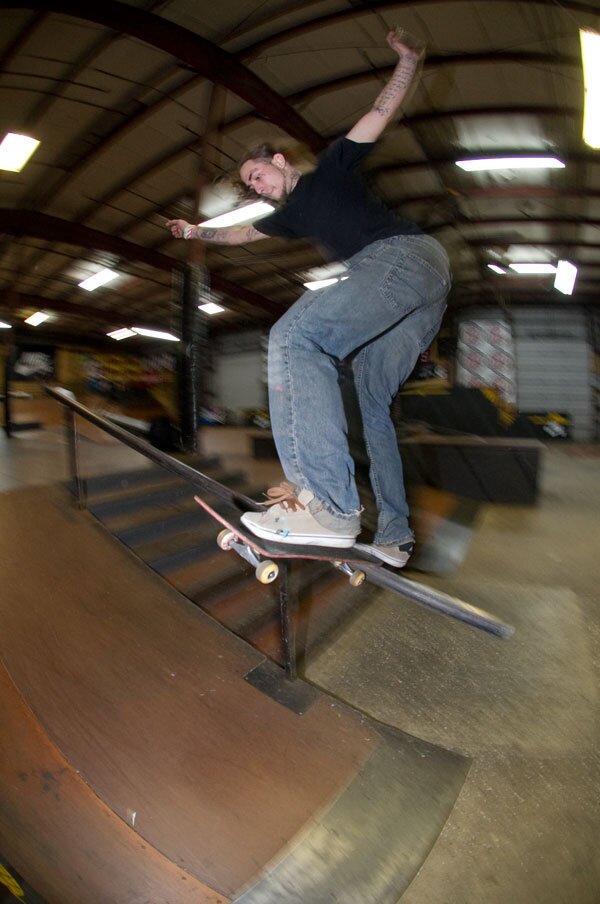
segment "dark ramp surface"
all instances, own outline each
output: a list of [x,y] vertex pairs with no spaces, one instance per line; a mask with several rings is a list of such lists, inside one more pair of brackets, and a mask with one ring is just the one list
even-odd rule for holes
[[[89,514],[76,511],[61,489],[45,488],[0,495],[0,560],[4,587],[0,603],[0,647],[4,714],[0,753],[0,810],[11,818],[0,820],[0,851],[51,904],[160,901],[312,902],[395,902],[427,855],[451,809],[468,770],[467,760],[380,724],[301,682],[276,696],[281,700],[300,692],[301,706],[284,705],[244,678],[251,672],[267,671],[274,686],[287,684],[280,670],[177,593],[102,530]],[[88,889],[102,887],[102,874],[106,874],[106,890],[94,896]],[[122,868],[114,870],[116,846]],[[195,892],[181,891],[186,878]]]

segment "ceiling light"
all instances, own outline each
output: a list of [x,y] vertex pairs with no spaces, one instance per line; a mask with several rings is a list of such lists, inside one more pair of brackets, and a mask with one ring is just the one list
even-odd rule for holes
[[554,288],[566,295],[572,295],[578,271],[576,266],[570,262],[565,260],[559,260],[556,272],[556,276],[554,284]]
[[218,304],[214,302],[207,302],[198,306],[199,310],[200,310],[209,315],[215,315],[224,312],[225,308]]
[[552,264],[540,262],[531,262],[527,263],[512,263],[508,266],[514,271],[522,275],[544,275],[556,273],[556,267]]
[[126,328],[121,328],[108,333],[107,332],[107,336],[117,341],[121,341],[122,340],[137,335],[133,330]]
[[564,168],[565,164],[556,157],[491,157],[456,161],[456,165],[462,169],[469,172],[505,169],[523,169]]
[[334,284],[339,281],[337,277],[326,279],[306,282],[303,284],[305,288],[312,290],[317,290]]
[[159,339],[169,341],[180,342],[179,338],[170,333],[141,327],[132,327],[133,332],[146,337]]
[[309,289],[313,291],[329,286],[341,281],[347,280],[350,277],[344,276],[346,277],[334,277],[326,279],[317,280],[306,282],[303,284],[305,288]]
[[585,29],[580,29],[580,36],[583,72],[584,92],[583,140],[592,148],[600,149],[600,33]]
[[487,266],[490,269],[495,273],[504,275],[507,272],[505,268],[499,266],[499,265],[491,263],[488,263]]
[[92,291],[112,281],[120,275],[112,270],[106,268],[78,283],[79,287],[91,292]]
[[32,326],[37,326],[49,319],[49,315],[45,313],[39,311],[27,318],[24,322]]
[[273,212],[275,208],[271,205],[263,201],[258,201],[247,205],[242,206],[230,211],[200,223],[199,225],[203,227],[224,227],[242,223],[251,220],[255,220],[268,214]]
[[20,134],[9,132],[4,138],[0,144],[0,169],[13,172],[20,172],[40,144],[39,140]]
[[12,328],[12,325],[5,322],[0,321],[0,329],[8,329]]

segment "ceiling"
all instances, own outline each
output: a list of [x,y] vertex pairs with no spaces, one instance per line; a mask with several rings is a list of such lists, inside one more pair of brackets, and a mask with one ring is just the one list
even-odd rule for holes
[[[0,318],[16,326],[35,309],[52,315],[40,328],[18,326],[21,334],[65,342],[115,343],[104,336],[109,330],[134,324],[178,331],[177,272],[185,261],[208,264],[211,290],[227,310],[209,323],[216,331],[268,326],[299,296],[308,270],[324,262],[310,244],[272,240],[228,248],[173,240],[163,224],[174,216],[198,222],[230,203],[228,180],[245,148],[264,140],[276,141],[307,158],[350,127],[370,106],[395,63],[384,37],[390,25],[400,24],[427,43],[427,54],[420,83],[404,107],[404,116],[386,132],[368,161],[369,179],[387,204],[434,234],[450,253],[454,278],[450,311],[480,302],[504,305],[565,302],[598,305],[600,285],[600,152],[589,149],[581,139],[583,92],[578,28],[600,28],[600,1],[542,0],[428,0],[390,3],[355,0],[309,0],[126,2],[115,0],[0,0],[0,138],[9,130],[34,135],[42,144],[21,173],[0,172]],[[570,259],[580,269],[575,294],[569,300],[552,289],[552,278],[493,274],[487,264],[519,259]],[[567,164],[563,170],[464,173],[454,165],[457,158],[521,153],[554,153]],[[115,282],[90,294],[77,283],[106,265],[122,274]]]

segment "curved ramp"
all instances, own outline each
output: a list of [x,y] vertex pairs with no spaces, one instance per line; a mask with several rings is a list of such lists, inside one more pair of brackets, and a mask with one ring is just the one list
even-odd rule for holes
[[0,558],[5,587],[0,603],[2,724],[10,726],[0,743],[0,851],[49,902],[160,901],[241,901],[245,904],[347,902],[394,904],[429,852],[452,807],[469,767],[465,759],[375,722],[301,681],[290,686],[278,668],[192,605],[103,532],[88,514],[75,511],[61,490],[43,488],[0,496]]

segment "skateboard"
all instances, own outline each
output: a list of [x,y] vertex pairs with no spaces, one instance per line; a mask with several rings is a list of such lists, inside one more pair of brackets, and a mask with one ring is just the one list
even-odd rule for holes
[[217,545],[224,550],[232,550],[254,566],[256,578],[262,583],[267,584],[276,580],[279,574],[279,566],[276,560],[305,560],[328,561],[347,576],[351,585],[356,588],[363,583],[367,576],[361,565],[381,566],[381,562],[377,558],[352,548],[337,548],[279,543],[262,539],[247,531],[241,524],[229,520],[215,510],[198,495],[193,498],[223,528],[217,536]]
[[[492,615],[444,592],[416,582],[386,568],[379,559],[354,548],[336,548],[282,544],[264,540],[247,531],[237,520],[229,520],[214,509],[200,497],[195,494],[194,499],[222,528],[217,538],[218,546],[224,550],[232,550],[255,567],[255,576],[261,583],[268,584],[276,580],[280,570],[276,560],[305,560],[326,561],[345,574],[353,587],[358,587],[367,579],[371,583],[410,599],[427,608],[434,610],[500,637],[509,638],[515,630]],[[280,586],[280,597],[282,612],[287,606],[286,580]],[[229,506],[239,501],[224,487],[221,497]],[[253,511],[263,508],[251,500]],[[282,623],[288,624],[287,614]],[[225,497],[224,493],[229,493],[230,498]]]

